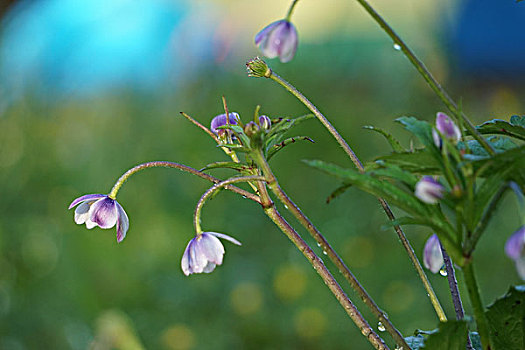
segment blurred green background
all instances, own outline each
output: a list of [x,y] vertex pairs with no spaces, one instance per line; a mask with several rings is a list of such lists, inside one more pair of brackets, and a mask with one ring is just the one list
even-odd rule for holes
[[[90,193],[107,193],[117,178],[130,167],[149,160],[171,160],[197,168],[226,158],[209,137],[178,115],[183,110],[205,124],[222,111],[221,96],[225,95],[230,109],[248,121],[258,103],[270,117],[303,115],[307,111],[298,101],[272,82],[245,76],[244,62],[258,53],[251,39],[260,28],[285,14],[287,2],[209,1],[194,3],[185,1],[160,2],[175,15],[162,58],[154,46],[143,45],[139,51],[123,48],[116,54],[110,49],[123,43],[120,35],[105,43],[108,57],[117,57],[111,66],[99,51],[81,50],[86,37],[80,35],[50,43],[36,35],[38,28],[59,28],[46,34],[66,35],[58,20],[23,27],[23,21],[56,14],[61,5],[82,13],[81,1],[53,1],[53,11],[37,11],[27,2],[14,3],[3,15],[0,127],[0,349],[313,349],[366,349],[370,347],[304,258],[253,202],[224,191],[204,207],[203,229],[230,234],[244,243],[241,248],[225,242],[225,262],[211,274],[184,276],[179,265],[186,243],[193,237],[192,214],[199,197],[211,184],[172,169],[149,169],[129,179],[117,197],[131,219],[127,239],[117,245],[114,230],[88,229],[75,224],[67,206],[75,197]],[[272,59],[271,66],[319,106],[364,161],[390,151],[383,138],[361,128],[369,124],[390,130],[406,145],[413,141],[393,120],[407,114],[431,121],[444,107],[408,62],[360,8],[351,1],[300,2],[294,16],[301,40],[296,58],[286,66]],[[387,219],[375,199],[353,188],[329,204],[324,200],[339,183],[305,166],[300,160],[318,158],[351,167],[342,150],[315,119],[293,131],[314,138],[316,144],[296,143],[277,155],[271,164],[283,187],[323,233],[396,326],[407,336],[419,329],[434,329],[438,321],[424,290],[393,230],[380,229]],[[458,20],[464,2],[377,1],[378,9],[405,38],[476,123],[495,117],[506,119],[513,114],[523,114],[523,88],[515,81],[462,72],[447,39]],[[512,262],[502,253],[505,241],[519,225],[514,199],[507,196],[475,255],[485,305],[519,281]],[[445,277],[428,276],[450,318],[454,316]],[[405,231],[419,256],[430,231],[410,226]],[[373,325],[373,319],[330,263],[326,263]],[[106,25],[112,15],[127,23],[128,11],[107,14],[105,5],[99,9]],[[23,43],[16,34],[21,29],[36,36]],[[321,255],[314,243],[290,216],[290,220]],[[133,25],[139,34],[147,31],[139,19]],[[212,171],[215,176],[227,178],[229,171]],[[461,289],[466,309],[470,309],[465,289]],[[76,17],[63,15],[74,25]],[[124,33],[127,27],[111,23]],[[107,63],[106,70],[95,69]]]

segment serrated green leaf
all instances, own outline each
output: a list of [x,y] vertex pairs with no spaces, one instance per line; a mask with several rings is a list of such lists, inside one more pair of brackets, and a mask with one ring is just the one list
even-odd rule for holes
[[510,122],[511,124],[516,126],[520,126],[525,128],[525,116],[523,116],[513,115],[512,117],[511,115]]
[[284,118],[279,120],[274,124],[272,126],[267,135],[268,137],[269,138],[276,134],[287,132],[288,130],[294,126],[296,126],[305,121],[311,119],[315,117],[313,114],[308,114],[295,118]]
[[414,134],[421,142],[424,145],[428,148],[431,148],[439,154],[439,152],[436,147],[432,136],[432,126],[428,122],[420,120],[414,117],[408,117],[404,116],[396,119],[395,121],[402,124],[406,130]]
[[375,164],[376,166],[367,171],[370,175],[375,176],[379,178],[388,178],[397,180],[408,185],[412,189],[419,180],[416,176],[409,172],[404,170],[397,166],[386,163],[378,160]]
[[430,335],[426,340],[422,349],[429,350],[465,350],[467,342],[467,323],[464,321],[448,321],[443,323],[440,323],[438,332]]
[[506,295],[498,299],[489,307],[485,314],[489,323],[489,331],[494,346],[494,350],[520,350],[525,349],[525,286],[518,286],[510,288]]
[[441,174],[441,168],[440,164],[427,149],[418,149],[413,152],[395,153],[377,158],[377,159],[391,165],[397,166],[402,169],[413,174],[424,175],[434,175]]
[[525,140],[525,117],[513,116],[509,122],[499,119],[494,119],[486,122],[476,127],[477,130],[482,134],[496,134],[509,136],[515,138],[522,140]]
[[234,162],[215,162],[207,165],[198,171],[203,171],[213,169],[221,168],[225,168],[232,169],[240,171],[248,170],[250,168],[249,166]]
[[405,152],[406,150],[401,146],[400,142],[396,139],[389,133],[384,130],[383,129],[372,126],[363,126],[364,129],[375,131],[384,136],[392,148],[393,152]]

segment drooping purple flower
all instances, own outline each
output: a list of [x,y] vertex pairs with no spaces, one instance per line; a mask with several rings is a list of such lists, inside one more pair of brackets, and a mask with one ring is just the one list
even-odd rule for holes
[[[229,130],[225,129],[217,129],[222,126],[227,125],[227,121],[226,114],[224,113],[219,115],[218,115],[212,119],[210,128],[212,132],[218,136],[222,137],[222,136],[226,135]],[[230,125],[237,125],[237,120],[239,120],[239,115],[234,112],[230,112],[228,120]]]
[[444,261],[442,253],[441,246],[438,236],[434,233],[427,241],[424,248],[423,258],[424,266],[428,269],[433,273],[437,273],[441,269],[444,264]]
[[436,116],[436,128],[432,130],[432,134],[434,141],[435,145],[439,148],[441,148],[442,142],[441,137],[439,133],[446,138],[456,144],[461,138],[461,132],[457,125],[453,121],[449,116],[442,112],[438,112]]
[[432,204],[436,203],[443,197],[444,187],[430,176],[424,176],[415,186],[415,196],[425,203]]
[[525,281],[525,226],[523,226],[515,232],[507,241],[505,245],[505,251],[508,256],[515,261],[517,271],[521,278]]
[[125,238],[129,225],[129,220],[127,214],[119,203],[115,200],[106,195],[100,194],[90,194],[76,198],[70,205],[68,209],[71,209],[76,206],[74,219],[77,224],[85,224],[88,229],[98,226],[104,229],[113,228],[116,224],[117,234],[117,242],[121,242]]
[[187,276],[193,273],[209,273],[213,271],[217,265],[221,265],[223,260],[223,256],[225,252],[223,245],[217,237],[228,240],[234,244],[241,245],[241,243],[235,239],[227,235],[214,232],[202,232],[204,233],[197,234],[188,244],[184,252],[181,263],[181,267],[185,275]]
[[271,58],[279,57],[280,61],[284,63],[288,62],[294,57],[298,43],[298,35],[295,26],[290,22],[283,19],[270,24],[260,31],[255,37],[255,43],[266,57]]

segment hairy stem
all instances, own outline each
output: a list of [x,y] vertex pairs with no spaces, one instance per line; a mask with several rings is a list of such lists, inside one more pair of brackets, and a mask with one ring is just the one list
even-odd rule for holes
[[[321,122],[328,130],[337,141],[358,169],[359,171],[364,172],[364,167],[359,159],[348,144],[323,114],[300,92],[292,85],[275,73],[269,67],[263,76],[271,79],[278,83],[291,93],[309,109]],[[402,229],[399,225],[394,225],[395,230],[412,263],[414,266],[418,275],[421,280],[439,319],[443,322],[446,321],[446,316],[432,287],[420,263]],[[395,217],[388,204],[384,199],[378,198],[380,203],[390,221],[394,221]]]
[[388,350],[389,348],[374,330],[367,322],[360,313],[356,307],[348,297],[330,272],[326,267],[323,262],[300,236],[279,213],[272,202],[265,186],[263,182],[259,182],[258,187],[261,198],[263,208],[265,213],[294,244],[308,260],[313,267],[320,276],[344,309],[348,315],[371,344],[377,349]]
[[[142,170],[149,168],[162,167],[178,169],[197,176],[214,183],[220,183],[221,180],[185,165],[173,162],[165,161],[153,161],[138,165],[130,169],[119,178],[113,187],[108,197],[115,199],[118,192],[127,179],[134,174]],[[224,188],[239,194],[258,203],[261,203],[260,198],[252,193],[234,186],[228,185],[223,187]]]
[[469,297],[473,310],[478,332],[480,336],[482,347],[485,350],[490,350],[491,348],[489,333],[488,328],[488,324],[485,316],[484,309],[478,285],[473,266],[472,259],[466,263],[467,264],[462,267],[466,285],[468,291]]
[[197,234],[201,233],[202,231],[200,223],[201,221],[201,212],[205,202],[214,194],[219,190],[231,184],[240,182],[263,181],[266,179],[262,176],[245,176],[241,177],[236,177],[225,180],[217,183],[206,191],[201,197],[198,202],[195,209],[194,216],[194,226]]
[[267,161],[264,158],[262,151],[257,152],[259,153],[253,155],[254,160],[258,163],[264,174],[269,188],[307,230],[349,283],[365,304],[379,321],[383,324],[398,346],[409,349],[409,347],[402,335],[395,327],[387,317],[385,313],[381,310],[336,252],[316,227],[309,219],[281,188]]
[[423,63],[398,35],[393,29],[379,14],[366,0],[356,0],[377,23],[393,41],[393,42],[399,46],[402,51],[416,69],[422,76],[436,94],[457,119],[462,121],[468,131],[490,155],[494,155],[495,152],[491,145],[485,140],[465,114],[460,110],[455,102],[448,94],[445,90],[434,77]]

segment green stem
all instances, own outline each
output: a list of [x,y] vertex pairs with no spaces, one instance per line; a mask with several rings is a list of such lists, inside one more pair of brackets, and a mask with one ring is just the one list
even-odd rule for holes
[[[291,93],[309,109],[321,122],[329,131],[353,162],[360,172],[364,172],[364,167],[349,145],[328,120],[307,98],[292,85],[272,71],[268,66],[266,70],[263,74],[257,76],[263,76],[271,79],[278,83]],[[394,228],[401,242],[416,270],[421,280],[435,310],[441,322],[446,321],[446,316],[432,287],[413,249],[400,226],[394,224]],[[387,202],[383,198],[378,198],[380,203],[389,219],[394,222],[395,218]]]
[[491,348],[488,325],[485,315],[480,293],[473,266],[472,259],[462,267],[465,281],[470,300],[474,313],[475,320],[477,325],[477,329],[480,336],[482,347],[485,350],[490,350]]
[[352,302],[348,297],[319,257],[315,253],[301,237],[279,213],[272,202],[265,186],[263,182],[258,182],[258,188],[261,195],[262,206],[266,214],[292,242],[308,260],[313,267],[320,276],[339,302],[347,314],[357,326],[361,332],[374,347],[375,349],[388,350],[389,348],[374,330],[367,322]]
[[[152,161],[154,162],[149,162],[138,165],[130,169],[119,178],[113,187],[108,197],[115,199],[119,190],[129,177],[138,172],[145,169],[158,167],[175,168],[192,174],[214,183],[220,183],[221,180],[190,167],[177,163],[166,161]],[[260,198],[252,193],[234,186],[225,186],[225,188],[241,195],[258,203],[261,203]]]
[[307,230],[334,264],[357,293],[365,304],[379,321],[383,324],[398,346],[406,349],[410,349],[402,335],[395,327],[387,317],[385,313],[380,309],[371,297],[321,233],[309,219],[281,188],[269,165],[265,159],[261,149],[252,156],[264,173],[268,186],[278,198]]
[[266,179],[262,176],[244,176],[242,177],[237,177],[231,178],[221,182],[217,183],[206,191],[199,200],[195,209],[194,216],[194,225],[196,234],[200,234],[202,231],[200,223],[201,216],[201,212],[205,202],[214,194],[219,190],[231,184],[241,182],[259,181],[263,181]]
[[423,63],[398,35],[393,29],[366,0],[356,0],[365,10],[400,48],[405,55],[430,86],[436,94],[453,114],[457,120],[461,120],[469,132],[490,155],[494,155],[495,152],[491,145],[484,139],[464,113],[460,110],[455,102],[433,76]]
[[295,7],[299,0],[293,0],[292,4],[290,6],[286,15],[285,20],[290,21],[291,19],[292,14],[295,8]]

